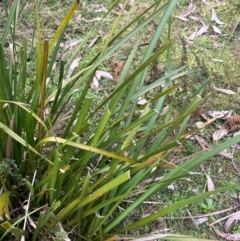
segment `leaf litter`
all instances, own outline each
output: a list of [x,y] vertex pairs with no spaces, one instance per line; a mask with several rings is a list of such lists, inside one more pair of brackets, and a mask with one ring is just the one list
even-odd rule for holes
[[233,215],[234,216],[229,217],[225,223],[224,228],[225,232],[228,233],[232,230],[233,226],[240,220],[240,212],[238,212]]
[[208,191],[212,191],[215,190],[215,186],[210,176],[208,175],[206,175],[207,181],[207,189]]
[[[195,123],[199,129],[202,129],[214,122],[218,119],[221,119],[214,125],[220,130],[217,130],[213,133],[212,138],[215,142],[227,135],[235,135],[238,130],[240,134],[240,115],[232,116],[233,110],[217,111],[213,110],[200,116],[207,121],[199,121]],[[212,23],[205,24],[201,18],[197,16],[194,12],[189,11],[185,11],[181,14],[175,17],[181,20],[187,22],[191,19],[197,22],[201,26],[195,27],[193,32],[187,39],[190,43],[197,37],[206,34],[211,31],[213,31],[215,35],[210,37],[215,40],[218,40],[218,35],[222,35],[222,29],[217,25],[224,25],[225,23],[218,18],[216,11],[211,5],[211,3],[205,0],[200,1],[209,7],[209,15],[211,19]],[[235,214],[236,216],[231,217],[226,221],[225,226],[225,232],[220,232],[217,228],[213,227],[217,235],[228,240],[240,240],[240,234],[226,234],[231,231],[232,226],[238,222],[240,214]],[[194,135],[194,139],[201,147],[204,150],[209,149],[209,143],[199,135]],[[225,89],[214,86],[214,90],[220,93],[231,96],[237,93],[229,89]],[[207,187],[208,191],[215,189],[214,183],[209,175],[206,175],[207,181]],[[233,159],[233,153],[228,153],[226,149],[219,154],[228,159]],[[198,226],[198,221],[199,223],[208,221],[208,218],[202,218],[204,219],[199,218],[199,220],[194,220],[194,224]],[[220,59],[213,59],[214,62],[224,62]],[[189,6],[193,7],[191,2],[189,0]],[[180,152],[183,151],[181,147]],[[221,3],[217,1],[215,2]]]
[[224,24],[225,23],[220,20],[219,19],[217,16],[216,11],[215,12],[214,8],[212,8],[212,18],[211,16],[212,21],[213,21],[220,25]]
[[214,89],[219,92],[222,93],[229,95],[234,95],[237,93],[233,91],[232,90],[219,88],[215,86],[213,86]]
[[[188,21],[188,19],[187,17],[189,16],[189,18],[195,21],[200,22],[202,23],[202,27],[198,28],[200,27],[195,28],[194,32],[187,38],[188,41],[192,41],[198,36],[200,36],[208,32],[209,28],[210,25],[205,24],[201,17],[195,16],[190,16],[188,15],[192,15],[196,10],[196,4],[195,6],[192,2],[192,0],[188,7],[188,11],[184,13],[183,13],[179,16],[175,16],[179,19],[183,21]],[[211,8],[212,12],[211,16],[211,20],[217,24],[220,25],[224,24],[217,16],[215,9],[212,6]],[[211,25],[211,26],[214,32],[220,35],[222,32],[215,24]],[[206,5],[210,5],[207,1],[203,1]]]
[[98,88],[100,84],[100,82],[99,84],[101,78],[103,77],[110,80],[114,80],[113,76],[108,72],[106,71],[101,70],[97,70],[95,73],[93,80],[91,84],[91,86],[94,90],[94,88]]
[[222,33],[220,29],[217,27],[213,25],[212,24],[213,31],[218,34],[221,34]]

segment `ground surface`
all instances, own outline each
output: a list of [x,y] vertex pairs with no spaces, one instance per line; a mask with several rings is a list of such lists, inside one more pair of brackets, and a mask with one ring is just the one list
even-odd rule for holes
[[[173,48],[174,56],[173,62],[175,67],[186,65],[193,71],[187,80],[181,80],[181,88],[190,93],[208,78],[210,82],[204,94],[205,99],[204,103],[192,117],[191,122],[193,126],[199,121],[204,122],[213,117],[208,115],[208,111],[231,111],[223,113],[223,117],[230,116],[235,116],[239,115],[240,93],[240,26],[239,21],[240,5],[238,1],[212,0],[207,1],[193,0],[180,0],[174,13],[172,37],[175,43]],[[236,223],[232,228],[224,226],[227,220],[226,216],[236,213],[240,205],[239,193],[233,190],[227,193],[217,195],[189,206],[182,210],[172,213],[171,217],[160,219],[138,231],[142,234],[165,232],[187,234],[197,237],[222,240],[220,233],[216,234],[212,227],[218,228],[221,232],[240,233],[240,226]],[[195,178],[182,180],[175,183],[164,193],[159,194],[141,206],[138,211],[130,218],[139,219],[151,213],[168,204],[189,197],[199,192],[216,187],[239,182],[240,178],[240,153],[237,145],[226,151],[225,155],[219,155],[211,159],[198,170],[201,174],[197,174]],[[64,37],[65,44],[70,44],[77,40],[81,40],[84,36],[105,12],[112,1],[81,1],[81,6],[68,28]],[[226,122],[223,118],[218,118],[199,133],[198,138],[187,141],[176,151],[173,157],[173,162],[177,164],[184,162],[186,157],[220,141],[213,139],[213,133],[223,127]],[[47,39],[51,37],[71,5],[71,1],[42,1],[42,7],[41,11],[43,31],[43,37]],[[19,42],[24,37],[29,38],[34,22],[34,4],[30,1],[23,1],[22,8],[19,15],[20,19],[18,34]],[[99,37],[93,41],[103,41],[113,20],[117,15],[117,10],[110,15],[95,35]],[[125,15],[140,12],[147,8],[148,4],[141,0],[137,1],[132,0]],[[105,68],[117,72],[116,66],[111,65],[116,59],[118,63],[126,53],[129,46],[124,46],[122,52],[118,52]],[[238,122],[233,117],[228,123],[230,127],[227,134],[222,138],[227,139],[238,131]],[[106,92],[110,91],[109,81],[104,80],[98,89],[105,90],[100,94],[94,89],[89,95],[101,97]],[[82,65],[98,50],[94,43],[86,55]],[[145,32],[148,34],[154,31],[154,24]],[[159,60],[156,71],[163,71]],[[69,53],[63,53],[59,58],[67,58]],[[224,219],[214,225],[210,224],[222,218]],[[126,204],[132,201],[126,199]],[[202,224],[196,223],[202,221]]]

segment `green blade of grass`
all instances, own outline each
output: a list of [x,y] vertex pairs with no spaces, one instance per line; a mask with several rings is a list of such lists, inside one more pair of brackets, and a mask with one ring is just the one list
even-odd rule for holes
[[13,20],[15,17],[17,7],[19,3],[19,1],[18,0],[14,0],[14,3],[13,1],[12,6],[9,14],[7,20],[5,27],[3,31],[2,38],[1,36],[1,40],[0,42],[1,42],[3,46],[5,45],[8,34],[11,27],[11,24]]
[[77,0],[72,7],[67,14],[65,18],[59,27],[54,36],[51,42],[50,41],[49,52],[51,54],[53,48],[58,39],[62,32],[65,28],[75,12],[78,7],[79,3],[79,0]]
[[114,188],[120,185],[130,179],[130,172],[128,171],[121,175],[116,178],[100,188],[89,196],[81,200],[78,198],[65,207],[64,210],[61,211],[57,217],[50,225],[46,231],[47,234],[59,221],[60,221],[65,219],[77,209],[81,208],[92,202],[96,200]]
[[192,197],[179,201],[175,204],[173,204],[165,208],[164,208],[157,212],[142,219],[138,221],[133,224],[123,228],[124,229],[117,230],[120,232],[124,232],[126,231],[135,229],[159,218],[176,210],[178,210],[201,199],[211,196],[211,195],[226,191],[232,188],[238,187],[238,184],[233,184],[235,185],[230,185],[225,187],[219,188],[215,190],[199,194],[193,197]]
[[46,142],[53,142],[60,143],[71,146],[75,147],[88,151],[100,154],[105,156],[112,157],[112,158],[126,162],[134,163],[135,161],[129,158],[122,156],[116,154],[112,152],[106,151],[102,149],[90,146],[83,144],[82,144],[75,142],[69,141],[65,139],[57,137],[49,137],[42,139],[38,144],[38,145],[42,144]]
[[161,182],[163,184],[159,185],[159,184],[154,186],[149,189],[143,194],[132,204],[113,221],[105,230],[106,233],[110,231],[113,228],[122,220],[127,216],[141,203],[149,197],[153,195],[159,191],[162,190],[173,181],[173,180],[182,175],[187,175],[189,170],[193,170],[194,168],[220,152],[225,149],[226,149],[231,146],[240,141],[240,136],[236,136],[231,139],[217,146],[210,149],[191,159],[168,174],[166,176]]

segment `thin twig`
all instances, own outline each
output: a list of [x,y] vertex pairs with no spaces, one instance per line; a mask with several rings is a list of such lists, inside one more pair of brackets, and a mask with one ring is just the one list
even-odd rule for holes
[[[235,207],[225,209],[223,210],[217,211],[207,214],[192,216],[193,220],[195,218],[207,217],[223,213],[229,211],[230,211],[240,206],[233,206]],[[188,219],[191,217],[186,217],[187,216],[183,217],[164,217],[157,220],[164,220],[164,219],[168,220],[175,219],[173,220],[177,219],[175,220],[179,219],[178,220]]]
[[187,211],[192,221],[199,230],[199,227],[195,224],[194,219],[189,210],[187,208]]
[[209,225],[210,227],[216,224],[217,223],[218,223],[230,217],[240,213],[240,211],[239,211],[235,213],[233,213],[231,214],[218,220],[214,222]]

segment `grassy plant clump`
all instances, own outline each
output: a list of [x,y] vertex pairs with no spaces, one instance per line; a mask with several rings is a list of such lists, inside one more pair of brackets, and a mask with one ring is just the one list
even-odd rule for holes
[[[189,73],[186,66],[176,69],[172,68],[171,48],[174,43],[171,39],[171,16],[178,0],[164,1],[157,1],[132,19],[124,27],[121,22],[129,1],[116,1],[106,13],[104,18],[89,31],[70,55],[59,60],[59,56],[66,54],[61,46],[68,23],[79,6],[79,1],[74,2],[66,16],[50,40],[44,40],[41,29],[40,3],[35,0],[35,27],[32,33],[32,41],[28,39],[17,40],[18,19],[20,8],[20,0],[14,0],[10,7],[6,0],[3,3],[6,22],[0,41],[0,232],[1,240],[88,240],[114,240],[118,237],[131,237],[132,231],[144,226],[159,218],[194,202],[220,192],[226,191],[235,185],[221,187],[213,191],[200,193],[189,198],[169,203],[168,207],[163,207],[141,219],[125,224],[124,222],[144,201],[166,189],[168,185],[181,178],[188,176],[202,163],[240,140],[239,135],[194,156],[179,167],[171,162],[172,154],[181,143],[186,141],[195,131],[187,132],[188,122],[191,115],[202,102],[202,93],[208,81],[204,80],[198,89],[183,98],[181,106],[175,101],[182,97],[178,82]],[[99,81],[99,73],[106,76],[112,57],[124,46],[132,46],[123,62],[110,91],[94,87],[93,80]],[[123,3],[114,22],[103,42],[101,40],[90,54],[86,50],[100,24],[109,16],[119,3]],[[154,20],[155,26],[152,36],[148,36],[149,43],[143,42],[145,30]],[[161,58],[164,74],[152,74],[153,66]],[[178,240],[183,240],[188,237],[178,235]],[[131,199],[130,204],[126,206],[125,199]],[[177,236],[169,235],[163,236],[172,239]],[[84,60],[84,53],[88,58]]]

